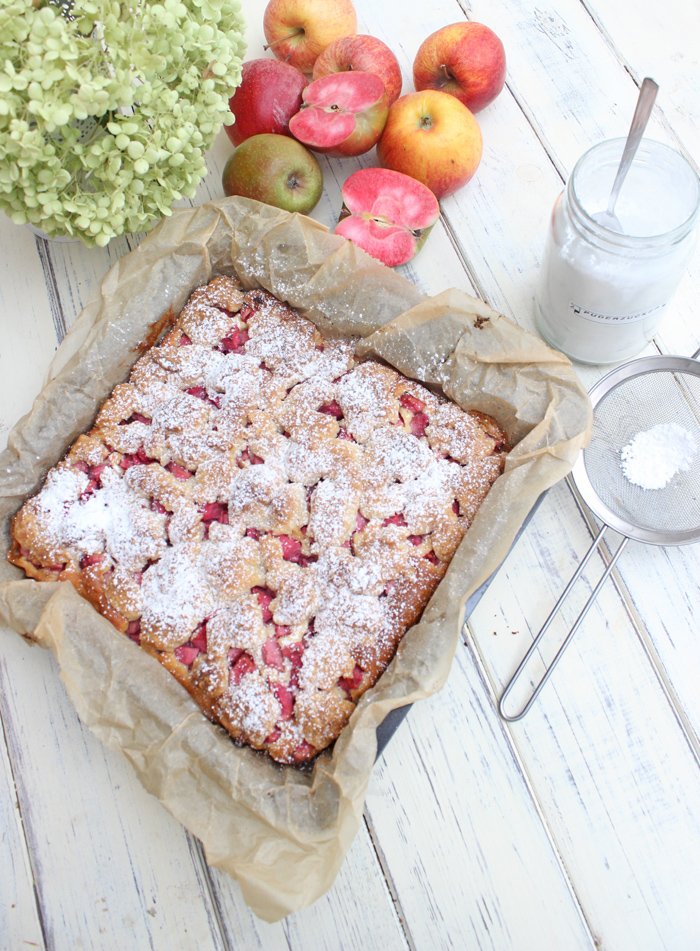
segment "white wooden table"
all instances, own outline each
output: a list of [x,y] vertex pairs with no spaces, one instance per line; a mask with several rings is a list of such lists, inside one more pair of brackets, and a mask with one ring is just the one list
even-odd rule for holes
[[[524,722],[506,727],[493,703],[591,539],[594,524],[563,482],[549,494],[466,626],[450,680],[440,695],[413,708],[374,771],[361,830],[333,889],[313,907],[272,926],[259,922],[247,909],[233,880],[206,867],[199,845],[140,787],[123,758],[106,750],[82,727],[66,698],[50,655],[3,631],[0,641],[0,948],[111,949],[418,949],[673,949],[700,949],[700,799],[697,772],[700,648],[693,621],[700,602],[700,546],[666,549],[630,545],[540,701]],[[411,62],[421,39],[442,25],[468,17],[495,28],[508,50],[508,84],[500,98],[479,115],[486,145],[482,164],[473,183],[442,203],[443,218],[405,274],[429,294],[452,286],[472,290],[528,328],[532,326],[532,300],[549,210],[576,158],[593,142],[626,133],[641,78],[649,73],[662,86],[649,133],[700,161],[700,7],[696,0],[542,0],[534,7],[523,0],[433,0],[428,4],[391,0],[356,0],[361,31],[378,35],[396,51],[411,90]],[[117,239],[103,250],[45,241],[0,217],[0,439],[31,403],[58,342],[109,266],[136,243],[132,238]],[[689,355],[700,345],[700,259],[696,255],[652,350]],[[314,217],[332,225],[340,208],[339,187],[352,169],[372,162],[372,154],[357,161],[324,161],[326,189]],[[197,198],[221,197],[220,173],[231,148],[223,132],[210,155],[210,173]],[[262,54],[262,0],[245,0],[251,58]],[[585,583],[557,629],[561,637],[590,586]],[[604,371],[581,368],[587,385]]]

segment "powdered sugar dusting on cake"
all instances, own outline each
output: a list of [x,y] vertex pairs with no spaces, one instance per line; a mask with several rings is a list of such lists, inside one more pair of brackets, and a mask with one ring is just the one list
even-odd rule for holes
[[367,440],[367,449],[373,469],[380,475],[381,481],[388,482],[395,480],[401,482],[409,482],[424,473],[426,468],[434,464],[436,460],[427,442],[416,438],[402,427],[392,426],[375,429],[371,432]]
[[398,418],[398,407],[393,406],[392,391],[396,379],[392,372],[374,363],[367,362],[356,367],[341,379],[339,386],[339,402],[346,418],[348,429],[358,441],[364,442],[378,425],[391,422]]
[[147,636],[160,647],[171,648],[185,642],[198,623],[212,612],[217,602],[217,595],[206,574],[206,566],[202,558],[201,546],[197,543],[189,543],[167,549],[158,562],[144,573],[142,587],[144,605],[142,623]]
[[232,722],[243,733],[249,736],[256,744],[263,744],[266,738],[273,730],[280,714],[280,704],[271,692],[268,683],[259,672],[253,671],[248,675],[234,688],[226,705],[226,711]]
[[347,480],[322,479],[317,483],[311,502],[309,522],[309,530],[314,542],[314,550],[321,550],[330,546],[340,546],[349,538],[356,526],[356,520],[360,505],[360,497]]
[[421,532],[428,532],[438,527],[439,522],[450,510],[454,497],[450,476],[453,464],[446,461],[433,458],[427,467],[413,480],[404,484],[405,502],[403,511],[408,523]]
[[248,353],[262,361],[270,370],[279,374],[289,386],[314,376],[331,379],[338,376],[350,367],[353,361],[353,349],[351,341],[328,341],[317,348],[318,333],[310,322],[299,323],[292,312],[273,297],[265,292],[256,292],[256,314],[250,325],[250,339],[246,349]]
[[55,551],[73,547],[80,556],[104,552],[110,560],[127,570],[138,570],[146,560],[158,557],[165,548],[164,519],[149,509],[142,499],[130,492],[123,480],[115,471],[108,469],[103,474],[101,490],[82,498],[89,483],[88,476],[80,471],[68,469],[58,469],[51,472],[44,489],[34,501],[39,520]]
[[319,601],[326,584],[325,572],[314,563],[305,568],[300,568],[290,573],[279,587],[272,605],[274,621],[280,625],[293,626],[303,625],[305,631],[308,626],[309,619],[315,617]]
[[84,472],[66,468],[58,468],[50,471],[41,493],[30,503],[36,510],[42,535],[57,542],[56,548],[66,544],[72,544],[78,541],[76,537],[79,533],[71,530],[71,525],[67,518],[67,509],[78,501],[87,487],[89,480]]

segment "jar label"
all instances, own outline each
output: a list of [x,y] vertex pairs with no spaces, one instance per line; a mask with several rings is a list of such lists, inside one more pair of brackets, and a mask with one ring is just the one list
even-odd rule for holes
[[610,314],[592,310],[574,302],[569,300],[568,310],[571,317],[576,318],[580,318],[597,323],[614,324],[624,324],[636,322],[644,320],[657,314],[666,307],[666,303],[660,304],[652,308],[629,314]]

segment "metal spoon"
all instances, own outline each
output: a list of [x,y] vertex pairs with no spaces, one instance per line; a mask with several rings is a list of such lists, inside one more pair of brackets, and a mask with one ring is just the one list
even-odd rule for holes
[[607,209],[594,215],[594,219],[605,228],[623,234],[623,228],[619,220],[613,212],[622,186],[637,151],[647,125],[658,90],[658,84],[652,79],[646,76],[641,86],[635,110],[621,159],[608,202]]

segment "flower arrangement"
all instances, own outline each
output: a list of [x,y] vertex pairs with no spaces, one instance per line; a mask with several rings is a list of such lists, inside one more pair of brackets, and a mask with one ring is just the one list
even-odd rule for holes
[[228,101],[239,81],[244,48],[239,0],[2,0],[0,7],[0,207],[17,223],[29,222],[51,235],[74,235],[91,245],[105,246],[116,234],[147,229],[157,217],[169,214],[175,200],[193,195],[206,170],[204,154],[224,121],[232,121]]

